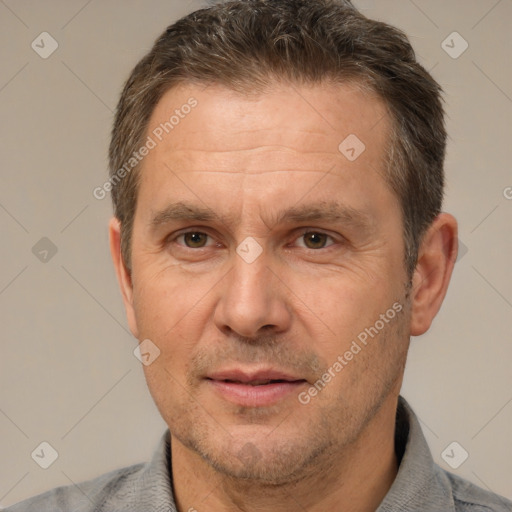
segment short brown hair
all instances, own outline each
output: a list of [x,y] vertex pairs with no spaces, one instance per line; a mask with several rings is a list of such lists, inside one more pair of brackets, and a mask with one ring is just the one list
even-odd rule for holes
[[135,67],[124,87],[117,109],[109,152],[114,212],[121,224],[121,248],[126,267],[131,268],[130,248],[133,222],[137,201],[139,165],[122,179],[116,173],[144,142],[150,116],[165,91],[180,83],[220,84],[238,91],[256,91],[281,80],[305,84],[357,82],[372,90],[384,101],[392,121],[384,172],[387,181],[399,199],[404,221],[405,265],[410,278],[413,273],[422,236],[442,208],[446,135],[440,86],[416,60],[414,51],[403,32],[387,24],[366,18],[347,0],[233,0],[193,12],[169,27],[156,41],[152,49]]

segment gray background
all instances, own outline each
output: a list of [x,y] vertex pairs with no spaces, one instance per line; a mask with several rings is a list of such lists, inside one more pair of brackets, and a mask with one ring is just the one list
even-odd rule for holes
[[[111,212],[110,199],[96,200],[91,192],[106,180],[106,154],[112,115],[122,84],[133,66],[170,22],[202,5],[200,1],[73,0],[51,1],[0,0],[0,100],[2,153],[0,199],[2,263],[0,270],[0,301],[2,336],[0,383],[0,505],[5,506],[58,485],[74,483],[149,458],[165,426],[147,390],[140,364],[133,354],[136,342],[129,333],[108,249],[107,224]],[[403,392],[419,415],[437,463],[451,470],[440,454],[455,440],[469,453],[469,458],[454,472],[512,499],[512,381],[511,377],[512,281],[510,258],[512,251],[512,185],[511,160],[512,85],[510,35],[512,27],[512,0],[378,0],[356,2],[368,15],[401,27],[410,37],[422,63],[445,88],[450,138],[446,167],[448,184],[445,208],[459,219],[462,250],[444,306],[428,334],[413,339]],[[30,456],[43,440],[58,450],[59,458],[45,471]],[[30,47],[43,30],[51,34],[60,46],[45,60]],[[464,54],[452,59],[441,44],[455,30],[470,44]],[[452,53],[461,49],[462,40],[447,39]],[[57,247],[56,255],[40,253],[48,248],[45,236]]]

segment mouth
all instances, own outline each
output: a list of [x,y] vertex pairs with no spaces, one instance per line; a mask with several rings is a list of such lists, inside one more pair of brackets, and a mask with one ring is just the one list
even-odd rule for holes
[[[241,384],[252,386],[259,386],[266,385],[274,383],[294,382],[298,382],[296,381],[290,381],[278,379],[255,380],[253,381],[244,382],[235,380],[228,379],[224,379],[220,382],[232,383]],[[209,380],[213,380],[215,379],[211,379]]]
[[223,399],[235,404],[250,407],[261,407],[275,404],[284,399],[295,392],[299,393],[299,388],[307,384],[306,379],[295,376],[276,370],[268,369],[255,372],[246,372],[236,369],[209,374],[205,379],[217,395]]

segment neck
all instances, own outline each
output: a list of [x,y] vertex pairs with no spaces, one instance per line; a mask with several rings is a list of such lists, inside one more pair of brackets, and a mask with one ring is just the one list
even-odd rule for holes
[[395,420],[397,397],[389,397],[358,438],[350,445],[340,450],[335,447],[307,473],[287,483],[275,486],[247,480],[241,481],[219,473],[209,465],[196,453],[187,448],[171,435],[172,473],[175,500],[179,512],[189,512],[207,510],[214,512],[279,512],[302,508],[311,512],[334,510],[346,512],[375,512],[389,490],[396,476],[398,469],[394,443]]

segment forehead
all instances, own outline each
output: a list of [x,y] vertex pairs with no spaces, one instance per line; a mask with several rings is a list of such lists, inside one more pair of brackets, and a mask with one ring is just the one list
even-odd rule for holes
[[[321,199],[326,199],[335,184],[341,184],[346,197],[367,186],[378,194],[378,188],[388,187],[383,176],[390,121],[385,104],[375,95],[354,84],[319,84],[312,86],[277,84],[262,93],[243,94],[218,85],[211,86],[183,84],[166,92],[156,106],[149,122],[146,135],[154,141],[154,147],[143,160],[139,196],[158,208],[184,192],[191,197],[200,190],[202,202],[207,203],[207,193],[237,192],[246,202],[250,200],[248,190],[252,190],[261,203],[267,196],[276,205],[276,198],[285,196],[292,204],[307,190],[323,191]],[[360,203],[369,202],[369,198],[360,197]],[[321,186],[314,185],[325,176]]]
[[219,144],[226,151],[241,149],[240,143],[247,140],[252,136],[260,143],[275,143],[277,131],[281,143],[289,144],[290,149],[295,146],[297,134],[309,134],[307,147],[332,150],[335,142],[341,143],[349,134],[357,135],[372,153],[381,149],[389,130],[390,120],[385,104],[376,94],[356,83],[335,84],[327,83],[306,86],[286,83],[275,83],[262,93],[251,92],[241,93],[220,85],[202,85],[182,84],[167,91],[156,105],[148,124],[147,134],[164,139],[159,150],[172,148],[175,157],[180,150],[199,148],[204,151],[219,150]]

